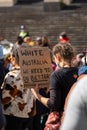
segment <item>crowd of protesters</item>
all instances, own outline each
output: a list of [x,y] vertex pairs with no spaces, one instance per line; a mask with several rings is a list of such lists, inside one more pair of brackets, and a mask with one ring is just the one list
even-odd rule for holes
[[[87,59],[86,50],[83,52],[79,54],[74,53],[74,48],[70,42],[70,40],[66,33],[67,32],[63,32],[59,35],[58,39],[58,43],[51,48],[50,41],[47,36],[38,36],[34,41],[31,37],[29,33],[25,30],[24,26],[21,26],[21,31],[18,36],[17,39],[16,43],[14,43],[12,50],[12,52],[6,56],[4,56],[3,52],[3,48],[0,44],[0,130],[48,130],[45,126],[49,113],[55,111],[61,113],[65,113],[61,115],[61,120],[63,116],[63,120],[60,129],[63,130],[75,130],[77,129],[82,130],[82,128],[84,128],[83,130],[86,130],[87,113],[87,103],[85,99],[86,99],[86,84],[87,77],[86,77],[78,83],[77,83],[74,91],[73,91],[69,94],[73,84],[77,81],[78,77],[83,74],[87,74],[87,65],[86,67]],[[49,89],[45,87],[40,89],[38,85],[37,85],[33,88],[28,88],[24,87],[20,68],[19,63],[19,57],[17,52],[18,50],[22,45],[28,45],[31,47],[37,46],[44,47],[49,47],[50,57],[52,64],[53,71],[50,77],[50,87]],[[66,102],[66,98],[69,93],[68,99],[69,103],[64,103]],[[73,119],[73,122],[69,123],[70,119]],[[81,100],[81,98],[85,98],[84,100]],[[64,104],[66,106],[66,110],[64,106]],[[80,98],[79,96],[84,96]],[[78,112],[75,111],[78,109]],[[50,130],[54,130],[53,128]],[[58,128],[55,130],[59,130]],[[83,106],[78,106],[81,105]],[[78,121],[81,120],[80,122]]]

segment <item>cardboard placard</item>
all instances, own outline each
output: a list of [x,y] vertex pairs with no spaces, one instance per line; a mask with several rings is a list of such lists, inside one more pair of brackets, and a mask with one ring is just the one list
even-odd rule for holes
[[49,48],[45,47],[34,47],[26,46],[28,47],[23,46],[25,47],[20,47],[18,50],[19,60],[19,64],[21,69],[21,73],[22,75],[25,87],[32,88],[30,87],[35,87],[37,83],[40,87],[49,87],[49,78],[53,70],[52,67],[51,61]]

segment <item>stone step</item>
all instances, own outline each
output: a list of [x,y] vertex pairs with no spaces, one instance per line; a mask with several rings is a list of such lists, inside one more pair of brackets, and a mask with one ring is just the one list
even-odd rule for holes
[[[87,36],[87,5],[83,6],[84,2],[83,4],[77,3],[72,3],[72,5],[70,5],[78,8],[70,9],[69,10],[70,6],[66,9],[58,12],[44,12],[43,9],[43,2],[40,2],[38,3],[26,5],[15,5],[14,7],[6,8],[0,8],[0,14],[1,18],[0,19],[0,36],[2,36],[10,41],[14,43],[15,42],[19,32],[20,27],[22,24],[26,25],[27,30],[28,29],[33,40],[35,41],[36,37],[38,36],[47,35],[49,38],[51,42],[52,46],[57,43],[58,43],[58,38],[59,34],[63,31],[66,31],[70,39],[72,45],[73,45],[77,48],[78,52],[82,51],[87,45],[86,46]],[[81,6],[82,4],[82,8]]]

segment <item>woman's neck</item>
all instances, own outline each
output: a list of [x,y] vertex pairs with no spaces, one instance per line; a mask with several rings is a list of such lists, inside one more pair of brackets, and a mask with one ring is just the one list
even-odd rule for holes
[[63,65],[63,67],[67,68],[71,67],[71,63],[64,62]]

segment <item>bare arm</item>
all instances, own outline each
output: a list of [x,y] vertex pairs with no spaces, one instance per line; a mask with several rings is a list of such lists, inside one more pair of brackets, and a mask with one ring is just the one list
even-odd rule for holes
[[32,93],[33,93],[36,98],[37,99],[44,105],[47,107],[48,107],[47,104],[47,103],[49,99],[50,98],[43,97],[43,96],[39,94],[39,89],[38,84],[35,88],[31,88]]

